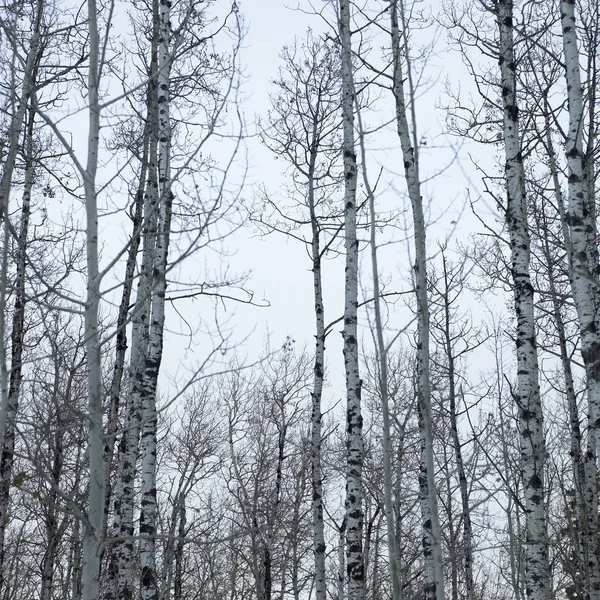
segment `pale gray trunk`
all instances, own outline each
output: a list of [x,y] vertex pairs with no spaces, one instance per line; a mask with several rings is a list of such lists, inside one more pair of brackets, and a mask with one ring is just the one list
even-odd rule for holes
[[[125,364],[127,345],[127,326],[129,318],[129,310],[137,260],[141,237],[145,195],[144,191],[146,184],[148,167],[150,136],[150,122],[147,118],[144,130],[144,147],[141,165],[138,189],[135,196],[132,218],[133,222],[133,228],[128,251],[120,305],[117,318],[116,333],[115,356],[110,390],[109,405],[109,412],[104,450],[105,456],[105,508],[104,537],[106,537],[112,494],[111,476],[114,465],[114,450],[116,441],[122,392],[122,382]],[[156,89],[156,81],[150,80],[148,87],[148,93],[147,102],[149,107],[152,101],[151,95]]]
[[[554,319],[559,345],[561,363],[565,382],[565,394],[569,411],[570,431],[570,451],[573,479],[573,489],[575,499],[573,537],[575,566],[572,572],[580,574],[573,578],[580,594],[590,589],[588,553],[597,541],[589,533],[585,491],[591,483],[586,481],[586,472],[582,448],[582,437],[580,425],[580,419],[570,355],[567,345],[567,334],[562,312],[564,302],[559,301],[559,291],[557,287],[555,274],[556,262],[550,246],[549,229],[544,211],[542,217],[544,221],[544,233],[541,242],[548,273],[549,290],[551,295]],[[556,202],[559,212],[567,253],[569,255],[571,246],[557,164],[551,135],[550,120],[550,111],[545,98],[544,111],[546,130],[546,149]],[[572,279],[572,261],[569,256],[569,279]],[[584,579],[583,588],[579,582]]]
[[[24,140],[27,150],[20,238],[17,242],[20,258],[17,262],[17,274],[15,308],[13,319],[11,373],[8,372],[6,351],[4,343],[0,344],[0,446],[1,450],[0,465],[0,590],[4,588],[5,533],[9,518],[8,514],[14,443],[15,425],[21,378],[22,349],[23,339],[25,246],[29,216],[29,208],[32,180],[32,158],[33,114],[30,110],[28,129],[28,139]],[[38,0],[34,26],[23,74],[23,82],[17,106],[13,108],[13,113],[8,134],[8,151],[5,158],[0,186],[0,220],[3,224],[3,242],[2,269],[0,279],[0,340],[6,340],[5,306],[8,287],[8,250],[11,237],[9,229],[9,204],[14,170],[21,141],[21,134],[27,108],[35,82],[39,50],[39,42],[44,4],[44,0]],[[16,41],[12,40],[15,52],[17,51]]]
[[524,181],[524,171],[519,130],[516,85],[515,60],[513,46],[513,0],[500,0],[498,4],[499,58],[501,77],[503,112],[503,132],[506,162],[505,173],[507,192],[506,222],[510,237],[515,309],[517,317],[516,343],[517,361],[517,392],[513,395],[519,411],[522,480],[524,488],[526,537],[525,548],[526,584],[527,595],[530,600],[546,600],[552,596],[546,523],[546,492],[544,482],[545,443],[542,409],[539,386],[533,295],[530,273],[529,235],[527,225],[527,212]]
[[[115,540],[110,559],[109,581],[106,592],[106,599],[130,600],[133,596],[134,580],[133,568],[134,546],[134,487],[137,463],[142,412],[143,376],[149,341],[149,328],[158,221],[158,209],[159,199],[157,175],[158,115],[158,93],[156,80],[152,78],[149,82],[147,117],[149,135],[148,178],[144,200],[144,213],[142,227],[142,260],[136,294],[136,299],[131,318],[132,323],[131,346],[127,400],[125,410],[124,429],[118,446],[118,465],[116,487],[114,495],[114,513],[112,535]],[[158,7],[155,1],[153,5],[155,21],[151,61],[151,74],[156,75],[158,68],[157,50],[158,30]]]
[[465,579],[465,600],[475,600],[473,565],[473,550],[472,546],[473,538],[469,490],[458,427],[455,353],[451,328],[452,319],[451,314],[451,286],[446,256],[442,250],[443,277],[444,287],[442,295],[442,307],[444,312],[443,331],[443,337],[444,349],[448,363],[448,382],[449,404],[450,426],[461,499],[461,515],[463,531],[462,549],[460,553]]
[[[444,600],[443,562],[436,487],[434,477],[433,432],[429,367],[429,307],[427,295],[426,272],[426,235],[419,176],[414,113],[414,90],[410,89],[410,95],[413,108],[413,140],[411,137],[404,96],[404,78],[401,61],[401,44],[399,28],[397,0],[390,0],[393,82],[393,90],[396,107],[396,123],[402,151],[406,183],[413,214],[415,249],[414,279],[417,302],[418,403],[420,412],[421,458],[419,479],[421,508],[423,527],[423,548],[425,560],[425,597],[431,600]],[[404,11],[402,6],[402,16],[404,27]]]
[[89,470],[88,509],[85,521],[83,539],[83,600],[98,600],[100,589],[99,583],[100,575],[104,508],[103,399],[101,353],[98,318],[100,298],[100,275],[98,265],[98,220],[96,178],[98,159],[100,128],[99,86],[100,82],[99,41],[96,0],[88,0],[89,42],[88,102],[89,112],[89,125],[87,163],[83,174],[86,212],[87,295],[84,315],[88,386],[89,436],[88,448]]
[[362,541],[363,518],[362,499],[362,486],[363,448],[361,402],[361,380],[359,374],[357,327],[358,315],[358,242],[356,232],[357,211],[356,203],[357,170],[354,143],[354,91],[351,38],[350,0],[340,0],[339,29],[341,44],[343,135],[343,153],[345,188],[344,197],[346,266],[345,271],[345,300],[343,336],[347,402],[347,457],[346,480],[346,559],[348,578],[347,587],[349,600],[363,600],[365,596],[365,583]]
[[72,600],[80,600],[82,596],[82,549],[80,535],[80,521],[76,519],[73,529],[73,533],[71,539],[71,547],[73,552],[72,565],[73,563],[72,576]]
[[[509,488],[506,494],[506,503],[505,512],[507,524],[508,546],[508,552],[510,567],[510,580],[514,598],[521,600],[525,599],[523,580],[523,572],[522,529],[519,516],[521,508],[513,496],[519,492]],[[514,474],[509,456],[508,442],[511,434],[507,428],[501,397],[499,397],[500,438],[502,444],[503,468],[504,478],[509,487]],[[501,371],[498,376],[501,377]]]
[[[10,196],[15,165],[20,146],[22,129],[28,102],[35,85],[34,80],[38,55],[43,7],[43,0],[38,0],[35,22],[23,74],[23,81],[20,95],[16,107],[14,101],[12,108],[13,112],[8,133],[8,149],[0,182],[0,220],[3,225],[3,242],[0,277],[0,340],[6,340],[6,324],[5,319],[6,295],[8,291],[8,276],[9,246],[11,238],[9,218],[10,214]],[[9,411],[9,378],[5,343],[0,343],[0,445],[4,444],[6,423]],[[14,53],[18,53],[18,42],[13,36],[14,31],[6,30],[5,34],[12,44]]]
[[167,533],[168,537],[164,546],[162,558],[163,565],[161,578],[160,595],[161,600],[168,600],[173,584],[173,572],[175,553],[179,507],[180,503],[184,502],[184,496],[182,496],[182,488],[184,484],[184,477],[182,474],[173,503],[168,531]]
[[171,222],[173,195],[171,189],[170,163],[171,133],[169,95],[171,61],[170,48],[170,0],[160,0],[159,11],[158,82],[158,131],[159,215],[154,268],[151,317],[148,352],[144,368],[142,398],[143,421],[140,444],[141,478],[140,539],[139,545],[141,570],[140,587],[141,600],[158,600],[159,592],[156,571],[156,538],[157,516],[156,467],[157,420],[156,401],[158,377],[162,358],[165,315],[166,278]]
[[285,401],[283,397],[280,400],[280,411],[278,427],[278,447],[274,497],[271,504],[266,525],[266,531],[264,537],[263,582],[261,587],[263,596],[259,595],[259,600],[271,600],[272,588],[272,555],[275,538],[275,534],[274,530],[280,509],[283,479],[283,465],[285,458],[285,451],[288,425],[285,420]]
[[587,172],[582,140],[584,124],[583,95],[580,72],[574,1],[561,0],[561,18],[568,98],[569,122],[566,146],[569,203],[566,218],[569,229],[570,245],[568,253],[571,264],[571,288],[579,322],[581,353],[585,365],[588,403],[587,450],[585,454],[587,534],[589,542],[587,561],[587,593],[591,600],[600,599],[600,544],[598,526],[598,429],[600,425],[600,333],[599,329],[600,291],[597,275],[597,229],[595,219],[594,201],[589,180],[591,173]]
[[58,523],[60,512],[58,504],[58,492],[63,466],[63,435],[65,428],[59,417],[57,431],[54,435],[55,444],[53,461],[50,476],[51,486],[46,501],[45,529],[46,541],[44,557],[42,563],[42,577],[40,595],[40,600],[52,600],[53,594],[53,586],[58,546],[67,525],[66,517],[63,517],[62,525]]
[[361,114],[357,106],[357,115],[363,179],[369,201],[371,262],[373,282],[373,305],[375,317],[375,332],[377,371],[377,385],[381,401],[382,421],[384,508],[385,512],[389,565],[392,584],[392,600],[400,600],[401,594],[401,584],[398,566],[398,554],[395,530],[394,505],[392,490],[393,485],[392,464],[391,432],[389,402],[388,369],[388,352],[383,333],[383,323],[381,311],[381,295],[377,254],[375,196],[368,177],[366,162],[366,154]]
[[[5,429],[0,461],[0,590],[3,589],[3,569],[5,549],[5,534],[9,519],[10,486],[12,479],[14,457],[15,429],[22,377],[23,344],[25,335],[25,313],[26,297],[25,288],[27,240],[29,227],[34,156],[33,147],[34,125],[35,112],[30,108],[26,128],[24,178],[20,226],[15,250],[16,278],[14,285],[14,302],[11,337],[11,363]],[[35,73],[32,78],[35,82]]]
[[315,145],[317,131],[316,126],[313,131],[313,146],[310,159],[308,185],[308,201],[312,234],[311,247],[313,267],[314,308],[316,321],[314,373],[312,396],[311,435],[312,510],[313,528],[313,547],[315,566],[315,586],[316,600],[326,600],[325,556],[326,550],[324,531],[322,474],[321,460],[322,418],[321,406],[324,378],[325,362],[325,341],[326,335],[322,283],[322,260],[320,242],[320,227],[315,209],[315,167],[317,156]]
[[149,325],[153,268],[156,241],[157,215],[156,144],[150,147],[150,170],[145,202],[142,262],[135,303],[132,315],[132,335],[129,380],[129,390],[125,413],[124,428],[118,448],[119,461],[114,499],[113,537],[115,540],[111,558],[110,581],[107,587],[107,598],[131,599],[133,594],[133,581],[132,562],[134,554],[133,525],[134,503],[134,485],[139,445],[140,427],[142,416],[142,387],[143,371],[148,348]]

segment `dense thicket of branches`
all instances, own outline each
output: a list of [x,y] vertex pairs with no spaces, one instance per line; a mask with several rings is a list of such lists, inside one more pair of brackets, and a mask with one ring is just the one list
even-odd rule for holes
[[[272,68],[270,107],[261,107],[257,136],[243,120],[248,82],[244,73],[244,5],[223,0],[139,0],[128,2],[13,0],[0,7],[0,600],[247,600],[386,600],[551,600],[600,600],[600,534],[598,459],[600,445],[600,276],[598,222],[600,3],[596,0],[499,0],[421,3],[402,0],[300,2],[301,14],[315,26],[284,47]],[[251,274],[228,269],[229,252],[245,241],[242,230],[299,248],[298,281],[310,269],[311,300],[303,313],[288,314],[288,330],[246,336],[248,315],[277,308],[255,306]],[[261,148],[268,165],[249,171],[240,147]],[[281,268],[274,253],[269,277],[277,282]],[[243,324],[232,314],[235,303],[245,303]],[[449,199],[447,172],[458,197]],[[440,131],[430,115],[439,109]]]

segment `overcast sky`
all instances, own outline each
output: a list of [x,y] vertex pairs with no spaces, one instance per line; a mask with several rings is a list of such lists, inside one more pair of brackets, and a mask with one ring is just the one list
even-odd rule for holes
[[[437,241],[451,235],[451,248],[460,240],[465,242],[477,226],[466,203],[468,187],[473,199],[480,194],[480,186],[468,155],[475,149],[467,145],[460,147],[457,139],[441,136],[445,126],[443,87],[449,77],[456,83],[465,76],[459,56],[448,52],[443,37],[438,38],[438,54],[432,57],[425,76],[428,81],[416,105],[421,136],[426,142],[421,154],[422,174],[427,178],[435,176],[426,186],[426,202],[430,203],[430,227],[428,232],[430,253],[435,254]],[[312,344],[314,328],[312,282],[309,259],[301,244],[277,234],[260,239],[247,230],[235,242],[240,249],[231,263],[239,268],[251,267],[250,287],[256,292],[255,300],[267,299],[271,306],[267,309],[237,307],[237,332],[253,330],[262,337],[269,328],[273,344],[278,344],[289,334],[300,343]],[[270,83],[282,62],[278,56],[283,45],[293,43],[294,37],[301,38],[309,27],[322,32],[325,24],[320,17],[289,8],[290,4],[279,0],[245,0],[240,4],[247,28],[242,57],[246,78],[243,85],[244,110],[251,133],[256,115],[265,117],[269,103]],[[388,209],[394,206],[405,211],[398,219],[395,244],[382,251],[384,275],[389,280],[389,289],[408,290],[411,270],[410,240],[400,229],[412,219],[405,196],[401,157],[395,129],[391,126],[371,139],[370,168],[374,180],[382,166],[386,169],[379,188],[378,202]],[[249,165],[249,185],[244,193],[245,198],[253,194],[258,184],[263,184],[275,195],[283,182],[283,161],[275,161],[255,138],[247,141]],[[326,265],[326,314],[328,321],[339,317],[343,309],[343,262],[339,260]],[[341,368],[341,335],[335,331],[328,340],[329,360],[334,372]],[[380,108],[365,116],[370,125],[378,125],[390,119],[393,107],[389,97],[379,103]],[[410,312],[403,309],[403,301],[396,306],[397,315],[391,317],[391,328],[402,328],[410,318]],[[363,259],[363,286],[370,287],[369,261],[366,255]],[[423,34],[415,33],[414,42],[417,46],[426,42],[435,32],[431,31]],[[364,313],[361,317],[362,332],[366,340],[370,338]],[[460,81],[461,89],[468,89],[470,81]],[[256,335],[250,345],[256,348]]]

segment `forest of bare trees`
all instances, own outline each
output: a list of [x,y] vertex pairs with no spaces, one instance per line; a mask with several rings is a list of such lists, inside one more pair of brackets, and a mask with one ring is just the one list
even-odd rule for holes
[[[597,215],[600,159],[600,1],[591,0],[296,0],[277,12],[255,0],[2,0],[0,15],[0,600],[600,600],[600,257]],[[287,40],[274,54],[252,54],[256,22]],[[255,252],[257,239],[268,248],[266,257]],[[270,81],[260,90],[259,72]]]

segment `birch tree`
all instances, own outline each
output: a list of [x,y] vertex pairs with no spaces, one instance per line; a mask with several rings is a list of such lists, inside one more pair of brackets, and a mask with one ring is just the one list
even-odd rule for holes
[[[478,334],[471,329],[466,314],[463,322],[456,328],[457,322],[463,318],[456,313],[465,285],[465,263],[454,265],[447,256],[447,246],[443,245],[440,249],[442,265],[439,276],[432,275],[429,280],[434,295],[432,302],[436,314],[432,315],[432,336],[443,356],[442,365],[436,365],[442,372],[443,394],[447,394],[447,407],[444,401],[444,411],[448,416],[453,455],[446,459],[446,468],[451,467],[456,473],[460,495],[460,516],[459,523],[462,523],[462,543],[460,548],[456,547],[455,540],[450,540],[455,549],[450,549],[452,596],[453,600],[457,600],[459,594],[458,583],[459,564],[463,575],[465,600],[475,600],[473,534],[473,526],[470,494],[473,485],[468,479],[464,447],[465,443],[461,439],[459,424],[460,404],[459,361],[481,344]],[[448,497],[450,503],[453,495],[449,490]],[[450,522],[448,527],[451,531],[455,526]],[[453,515],[448,515],[451,522]]]
[[11,336],[11,363],[7,401],[7,409],[0,465],[0,590],[3,583],[3,569],[5,546],[5,533],[9,518],[10,485],[12,481],[17,417],[23,370],[25,331],[26,287],[26,269],[32,187],[34,182],[34,135],[35,113],[30,106],[25,131],[24,181],[19,232],[16,242],[16,267],[15,296],[13,312]]
[[[325,345],[327,333],[332,329],[326,326],[323,292],[323,265],[325,256],[333,247],[339,230],[337,209],[332,209],[332,196],[336,193],[339,182],[337,165],[339,158],[336,139],[340,124],[339,113],[340,106],[339,59],[336,51],[309,31],[302,44],[283,49],[282,56],[285,62],[275,83],[277,93],[272,98],[272,109],[269,115],[270,129],[263,129],[262,135],[265,143],[277,156],[282,156],[292,165],[294,186],[304,210],[298,215],[286,211],[281,202],[275,203],[266,198],[266,207],[272,210],[274,216],[268,220],[264,216],[259,220],[268,230],[283,232],[295,239],[302,240],[307,247],[312,264],[315,323],[315,350],[312,401],[311,464],[313,495],[312,507],[315,567],[315,592],[317,600],[325,600],[326,589],[325,570],[325,547],[321,453],[322,427],[322,400],[325,375]],[[307,223],[310,227],[310,240],[300,238],[298,228]]]
[[131,560],[133,552],[134,487],[142,413],[142,383],[145,355],[148,345],[152,282],[154,263],[159,204],[157,174],[158,116],[158,93],[157,89],[159,20],[158,3],[153,1],[153,17],[150,71],[147,99],[147,121],[149,144],[147,175],[148,179],[139,185],[146,185],[143,212],[141,273],[137,283],[136,299],[131,317],[132,324],[128,395],[125,410],[124,431],[121,436],[118,449],[118,467],[114,506],[113,534],[118,540],[111,552],[111,562],[107,592],[109,599],[114,594],[126,599],[133,595],[133,576]]
[[514,394],[514,400],[518,408],[521,450],[521,465],[525,498],[525,515],[527,535],[525,551],[527,597],[533,600],[551,597],[551,590],[545,507],[544,461],[546,455],[541,401],[539,386],[533,295],[529,267],[530,260],[523,159],[519,129],[519,119],[516,89],[516,68],[513,37],[513,0],[499,0],[496,6],[499,35],[499,60],[501,79],[503,118],[503,134],[505,157],[505,175],[507,192],[506,223],[510,238],[515,310],[517,317],[516,347],[517,355],[517,390]]
[[[11,362],[9,374],[4,346],[0,353],[1,396],[0,401],[0,446],[1,450],[0,467],[0,590],[3,586],[3,570],[5,547],[5,533],[7,524],[15,437],[15,425],[21,384],[24,332],[26,246],[28,233],[31,190],[33,182],[33,159],[34,113],[32,109],[31,92],[36,80],[37,67],[40,61],[39,38],[42,27],[44,3],[40,1],[34,6],[33,20],[34,24],[28,53],[25,59],[21,89],[12,90],[12,117],[10,121],[8,150],[2,158],[2,176],[0,182],[0,213],[3,224],[3,245],[1,275],[3,284],[0,293],[0,338],[6,339],[5,313],[8,276],[9,245],[11,237],[9,225],[10,196],[13,185],[13,177],[20,144],[25,148],[25,176],[18,245],[16,293],[11,336]],[[2,19],[1,27],[11,44],[15,53],[12,77],[13,83],[18,80],[15,63],[20,57],[18,51],[17,28]],[[21,130],[26,129],[25,139],[21,141]]]
[[356,198],[357,176],[356,155],[354,143],[354,78],[352,60],[351,5],[349,0],[340,0],[338,25],[341,48],[342,107],[343,129],[343,154],[345,183],[344,200],[345,213],[344,222],[346,260],[345,273],[345,298],[343,338],[344,344],[344,359],[346,378],[347,416],[346,428],[347,438],[346,493],[345,507],[346,511],[345,535],[347,575],[347,600],[363,600],[365,596],[365,581],[363,549],[362,469],[363,451],[361,400],[361,381],[359,373],[358,338],[357,326],[358,320],[358,242],[356,230],[357,218],[357,203]]
[[[393,93],[395,101],[397,130],[401,145],[406,182],[413,215],[415,254],[414,281],[417,304],[418,403],[422,435],[421,446],[420,498],[423,523],[423,547],[425,562],[425,592],[427,599],[444,600],[443,561],[435,479],[434,474],[433,435],[429,365],[429,305],[426,280],[426,234],[419,174],[417,126],[415,116],[415,98],[408,54],[406,18],[402,2],[399,9],[397,0],[391,0],[390,8],[393,79]],[[407,62],[410,102],[412,113],[412,138],[406,109],[402,55]],[[402,43],[399,24],[401,18],[405,43]]]
[[377,237],[377,218],[375,206],[375,195],[368,176],[365,143],[365,133],[359,106],[356,106],[363,181],[365,186],[369,204],[370,222],[370,247],[373,288],[373,299],[375,350],[377,377],[377,386],[381,400],[384,486],[384,506],[386,525],[388,552],[388,558],[392,583],[392,596],[394,600],[399,600],[402,593],[400,575],[398,564],[399,559],[396,540],[393,489],[391,429],[388,371],[388,357],[389,347],[384,338],[384,327],[381,303],[381,292]]
[[83,563],[82,600],[97,600],[100,592],[100,575],[104,506],[103,403],[101,352],[98,316],[101,293],[100,288],[98,222],[98,213],[96,179],[99,157],[100,127],[100,106],[99,97],[101,72],[100,39],[96,0],[88,0],[87,6],[89,30],[88,89],[88,112],[89,128],[86,166],[80,170],[84,183],[86,218],[87,293],[84,313],[88,382],[89,440],[88,444],[89,476],[88,506],[83,535]]
[[583,133],[585,125],[575,11],[575,2],[563,0],[560,5],[562,34],[567,88],[569,123],[566,144],[566,154],[568,169],[568,194],[569,200],[566,218],[569,233],[567,244],[570,262],[571,288],[578,316],[581,338],[581,352],[585,367],[588,399],[587,446],[585,457],[587,520],[589,547],[587,559],[587,593],[592,600],[600,597],[600,544],[598,540],[598,489],[597,476],[598,430],[600,423],[600,290],[598,280],[597,226],[594,193],[594,157],[583,153]]

